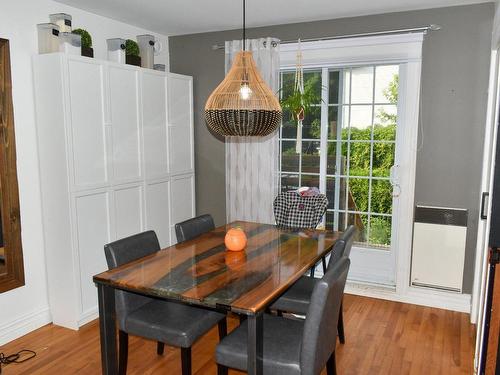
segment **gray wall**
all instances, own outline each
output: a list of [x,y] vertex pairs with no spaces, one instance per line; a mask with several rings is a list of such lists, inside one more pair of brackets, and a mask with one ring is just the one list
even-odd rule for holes
[[[248,31],[248,38],[272,36],[283,40],[347,34],[422,26],[433,23],[441,25],[443,29],[426,37],[423,48],[421,118],[423,130],[419,135],[415,203],[448,207],[461,207],[469,209],[469,219],[464,281],[464,291],[468,293],[472,288],[484,130],[489,66],[490,46],[494,7],[492,3],[485,4],[405,12],[257,28]],[[207,97],[224,77],[224,51],[210,49],[213,44],[242,37],[239,30],[170,37],[170,71],[194,76],[195,145],[196,161],[196,200],[198,213],[212,213],[218,225],[225,222],[225,209],[224,142],[210,134],[203,120],[203,109]]]

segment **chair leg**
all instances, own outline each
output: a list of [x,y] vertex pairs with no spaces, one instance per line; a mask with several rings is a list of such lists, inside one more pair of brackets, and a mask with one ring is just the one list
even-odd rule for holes
[[338,331],[339,340],[341,344],[345,344],[344,321],[343,323],[343,306],[341,302],[341,304],[339,314],[337,329]]
[[125,375],[127,371],[128,353],[128,335],[125,331],[119,330],[119,375]]
[[217,365],[217,375],[228,375],[228,368],[222,365],[218,364]]
[[191,347],[187,348],[181,348],[181,357],[182,371],[182,375],[191,375]]
[[227,336],[227,320],[225,317],[224,319],[218,322],[218,327],[219,341],[220,341],[225,337]]
[[322,257],[322,262],[323,274],[325,274],[327,269],[326,258],[324,257]]
[[165,344],[163,342],[159,342],[158,340],[157,345],[157,354],[159,355],[163,355],[164,353],[164,348]]
[[277,310],[276,312],[278,317],[282,317],[283,316],[283,312],[281,310]]
[[329,358],[327,362],[327,375],[336,375],[336,366],[335,351],[334,351]]
[[310,277],[314,277],[315,273],[315,266],[313,266],[310,270]]

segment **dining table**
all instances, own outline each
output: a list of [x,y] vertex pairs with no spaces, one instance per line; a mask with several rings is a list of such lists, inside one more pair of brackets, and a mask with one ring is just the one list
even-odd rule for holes
[[[331,251],[341,233],[336,231],[284,228],[269,224],[241,221],[237,221],[219,227],[190,240],[170,246],[155,253],[99,274],[93,277],[98,293],[102,373],[108,375],[118,373],[117,334],[115,310],[115,291],[121,290],[226,313],[232,312],[247,319],[247,353],[248,357],[247,372],[252,375],[261,375],[263,371],[263,316],[267,307],[281,295],[296,281]],[[244,251],[228,251],[224,241],[227,230],[236,227],[244,231],[247,237],[247,243]]]

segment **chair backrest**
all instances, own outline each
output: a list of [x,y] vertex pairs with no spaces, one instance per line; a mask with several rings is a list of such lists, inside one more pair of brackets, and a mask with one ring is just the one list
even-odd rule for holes
[[335,243],[332,250],[330,254],[330,257],[328,263],[327,269],[329,269],[335,264],[342,258],[345,251],[345,246],[346,244],[343,238],[344,237],[340,237]]
[[[154,231],[147,231],[132,236],[115,241],[104,246],[105,255],[109,270],[115,268],[132,261],[154,253],[160,250],[158,239]],[[150,298],[123,291],[116,291],[115,298],[117,319],[121,329],[124,329],[127,315],[151,300]]]
[[353,245],[354,240],[354,236],[357,230],[355,226],[354,225],[350,225],[344,232],[341,238],[345,241],[345,245],[344,249],[343,256],[348,258],[350,257],[350,253]]
[[349,258],[350,253],[354,239],[354,235],[356,231],[356,226],[351,225],[343,232],[341,236],[336,242],[331,253],[330,258],[328,264],[328,268],[331,268],[335,264],[343,257]]
[[205,214],[200,216],[175,224],[175,227],[177,242],[183,242],[194,238],[200,235],[215,229],[214,222],[212,216],[208,214]]
[[281,192],[274,200],[273,207],[276,223],[279,226],[294,228],[314,229],[320,222],[327,209],[328,201],[326,195],[322,194],[314,196],[307,196],[303,197],[294,191]]
[[350,264],[350,260],[343,256],[332,268],[328,269],[322,279],[317,282],[313,291],[304,326],[300,361],[301,371],[301,375],[319,375],[326,364],[328,359],[335,349],[337,334],[337,324],[348,271]]

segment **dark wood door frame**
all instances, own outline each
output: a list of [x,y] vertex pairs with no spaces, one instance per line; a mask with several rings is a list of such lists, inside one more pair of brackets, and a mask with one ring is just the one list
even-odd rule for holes
[[0,199],[4,241],[6,273],[0,274],[0,293],[9,290],[25,285],[21,236],[21,230],[19,196],[16,163],[16,154],[12,92],[10,56],[9,47],[9,41],[5,39],[0,39]]

